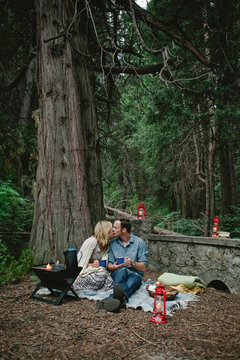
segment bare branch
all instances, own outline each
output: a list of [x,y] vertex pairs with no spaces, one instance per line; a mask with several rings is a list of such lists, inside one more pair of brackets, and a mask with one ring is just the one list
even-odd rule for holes
[[165,65],[162,63],[158,63],[160,64],[157,64],[146,66],[141,67],[137,66],[133,66],[129,65],[125,66],[96,66],[94,67],[94,71],[102,71],[102,69],[106,75],[106,73],[119,74],[121,73],[126,74],[139,74],[143,75],[150,74],[158,73]]
[[44,39],[43,42],[46,43],[57,39],[61,37],[65,37],[66,35],[66,33],[64,32],[62,32],[60,33],[54,37],[48,38],[49,39]]
[[[158,19],[151,14],[147,11],[136,4],[134,1],[130,0],[136,16],[140,19],[143,20],[150,25],[153,26],[161,31],[171,38],[178,41],[183,47],[191,51],[198,59],[201,63],[208,67],[217,66],[219,65],[212,63],[208,60],[188,41],[184,38],[178,34],[177,34]],[[127,8],[128,6],[127,1],[120,0],[121,4],[124,3]]]
[[140,40],[143,47],[149,52],[153,54],[157,54],[162,53],[162,49],[154,50],[149,48],[146,44],[141,34],[136,21],[135,12],[134,12],[132,0],[129,0],[130,9],[132,14],[133,25],[134,25],[136,32]]

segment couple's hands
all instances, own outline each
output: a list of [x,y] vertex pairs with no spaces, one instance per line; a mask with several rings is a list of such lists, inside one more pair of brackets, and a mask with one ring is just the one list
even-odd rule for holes
[[112,265],[114,268],[114,270],[119,269],[126,266],[133,266],[131,265],[135,262],[129,257],[125,257],[124,259],[124,263],[122,263],[118,265],[117,262],[117,261]]
[[133,266],[131,265],[135,262],[129,257],[125,257],[124,262],[125,265],[128,266]]
[[[112,272],[118,269],[120,269],[126,266],[133,266],[134,262],[130,257],[125,257],[124,259],[124,263],[118,265],[117,262],[117,261],[113,264],[109,264],[108,266],[108,270]],[[135,268],[135,265],[134,266]],[[145,265],[144,266],[145,268]]]
[[[127,257],[124,258],[124,263],[118,265],[116,260],[115,264],[109,265],[109,270],[112,271],[122,268],[126,266],[132,266],[134,262],[131,258],[127,256]],[[98,268],[100,264],[98,260],[94,260],[94,262],[93,263],[89,263],[88,266],[90,266],[94,268]]]

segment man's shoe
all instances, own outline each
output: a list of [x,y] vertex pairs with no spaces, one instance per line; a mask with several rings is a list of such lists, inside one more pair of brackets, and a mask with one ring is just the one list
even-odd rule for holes
[[97,305],[98,309],[103,309],[109,312],[118,312],[120,308],[120,301],[118,299],[110,298],[110,297],[105,299],[97,301]]
[[126,300],[126,296],[123,289],[122,288],[120,284],[116,284],[114,287],[113,292],[113,297],[114,299],[118,299],[120,302],[120,304],[121,306],[125,304]]

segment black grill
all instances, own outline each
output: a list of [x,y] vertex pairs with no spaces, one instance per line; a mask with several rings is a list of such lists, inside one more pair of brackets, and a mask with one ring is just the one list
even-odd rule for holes
[[[69,249],[66,251],[64,251],[65,259],[65,264],[48,264],[52,267],[49,269],[47,264],[42,265],[32,266],[31,269],[40,280],[40,283],[36,287],[30,297],[32,299],[45,302],[50,304],[57,305],[61,304],[63,298],[70,290],[77,299],[79,297],[72,287],[72,285],[79,274],[82,268],[78,267],[77,262],[77,249]],[[35,295],[41,287],[47,288],[50,291],[51,295],[57,296],[57,300],[52,300]]]

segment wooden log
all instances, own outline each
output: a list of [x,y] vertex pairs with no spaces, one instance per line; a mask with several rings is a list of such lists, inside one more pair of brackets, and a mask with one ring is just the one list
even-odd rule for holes
[[134,220],[137,220],[137,216],[135,216],[124,211],[114,208],[110,207],[106,205],[105,204],[105,209],[108,211],[106,212],[115,213],[126,218]]
[[[105,208],[107,212],[106,217],[109,220],[114,220],[116,216],[114,215],[110,215],[108,212],[115,214],[117,214],[122,217],[127,218],[130,220],[137,220],[137,216],[135,216],[126,212],[125,211],[110,207],[106,205],[105,204]],[[156,226],[154,226],[153,229],[153,233],[157,234],[166,235],[175,235],[184,236],[184,235],[171,231],[164,229],[162,229]]]

